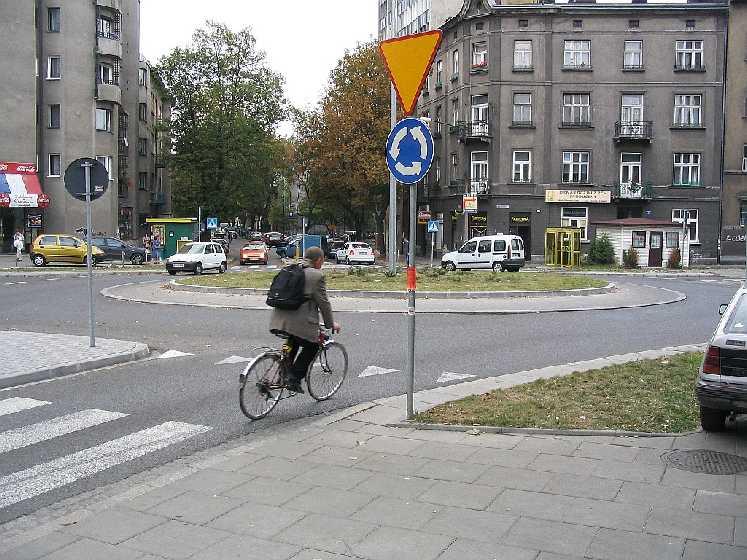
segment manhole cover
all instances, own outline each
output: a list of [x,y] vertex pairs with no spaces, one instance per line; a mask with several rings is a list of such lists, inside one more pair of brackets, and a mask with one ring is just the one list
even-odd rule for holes
[[747,471],[747,457],[743,457],[722,452],[707,450],[675,450],[664,455],[663,459],[665,463],[679,469],[685,470],[696,473],[701,473],[717,475],[729,475]]

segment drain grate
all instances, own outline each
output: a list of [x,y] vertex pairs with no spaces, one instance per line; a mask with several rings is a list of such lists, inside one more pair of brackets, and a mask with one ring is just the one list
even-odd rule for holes
[[721,452],[709,450],[677,450],[664,454],[662,458],[665,463],[679,469],[696,473],[700,473],[718,475],[729,475],[747,471],[747,457],[739,456]]

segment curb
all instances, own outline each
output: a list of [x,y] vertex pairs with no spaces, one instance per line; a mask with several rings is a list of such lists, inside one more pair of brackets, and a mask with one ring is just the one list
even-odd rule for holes
[[62,366],[35,371],[5,378],[0,378],[0,389],[3,389],[29,383],[46,380],[69,375],[122,364],[143,359],[149,356],[151,352],[148,346],[142,343],[135,343],[134,349],[115,356],[111,356]]
[[436,431],[469,432],[473,435],[480,435],[477,433],[544,435],[577,436],[598,436],[644,438],[653,438],[674,437],[690,435],[699,432],[695,431],[666,433],[667,432],[646,432],[611,430],[590,430],[556,429],[505,427],[497,426],[432,424],[404,421],[406,422],[386,424],[387,427],[400,428],[407,428],[426,431],[432,430]]
[[[425,299],[442,299],[463,298],[472,299],[485,298],[494,299],[562,296],[583,296],[607,294],[618,290],[614,283],[609,283],[605,286],[597,288],[584,288],[564,290],[524,291],[484,291],[470,292],[448,291],[444,292],[424,291],[417,291],[418,295]],[[171,280],[172,290],[196,293],[219,293],[233,295],[266,295],[269,290],[262,288],[238,288],[191,285],[183,284],[176,280]],[[330,296],[343,297],[374,298],[389,297],[403,300],[407,298],[407,291],[343,290],[330,289],[326,291]]]
[[[50,276],[68,276],[73,277],[81,275],[87,275],[87,271],[84,267],[77,270],[71,270],[67,268],[61,268],[58,272],[53,269],[48,269],[36,271],[20,271],[16,272],[9,270],[0,270],[0,277],[10,278],[13,277],[21,277],[28,278]],[[94,269],[93,275],[113,275],[117,274],[128,275],[165,275],[165,271],[147,270],[129,270],[125,269],[113,270],[98,270]]]

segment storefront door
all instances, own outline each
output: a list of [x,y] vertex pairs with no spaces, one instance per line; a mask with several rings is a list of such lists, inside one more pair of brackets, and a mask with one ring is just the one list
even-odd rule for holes
[[649,238],[649,245],[650,243],[648,265],[650,267],[661,267],[663,262],[663,233],[659,231],[651,231]]
[[509,231],[510,235],[516,235],[522,238],[525,251],[525,257],[528,261],[531,257],[531,214],[527,213],[511,213],[509,218],[510,222]]

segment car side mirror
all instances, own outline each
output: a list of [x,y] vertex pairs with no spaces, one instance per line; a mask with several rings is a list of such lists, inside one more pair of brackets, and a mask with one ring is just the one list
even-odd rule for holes
[[728,304],[721,304],[719,307],[719,315],[723,315],[727,309],[728,308]]

